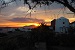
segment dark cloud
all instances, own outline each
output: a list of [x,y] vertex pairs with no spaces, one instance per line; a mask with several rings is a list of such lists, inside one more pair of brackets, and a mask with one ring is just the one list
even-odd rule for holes
[[50,5],[49,6],[45,5],[40,6],[42,7],[38,6],[37,7],[38,10],[42,10],[42,11],[46,9],[47,10],[53,10],[63,8],[65,7],[61,4],[54,3]]
[[37,19],[29,18],[12,18],[14,19],[10,19],[9,21],[16,22],[28,23],[29,22],[30,23],[31,21],[31,23],[35,22],[39,22],[40,23],[45,21],[41,19]]

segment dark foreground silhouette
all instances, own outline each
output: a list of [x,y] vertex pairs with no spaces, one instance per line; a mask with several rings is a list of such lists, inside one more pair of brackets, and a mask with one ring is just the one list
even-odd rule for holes
[[0,33],[0,50],[38,50],[38,47],[35,46],[37,46],[41,43],[46,44],[46,50],[68,50],[66,49],[71,50],[75,50],[74,46],[75,48],[75,33],[74,35],[75,32],[69,29],[69,32],[71,33],[67,34],[55,34],[52,29],[51,31],[48,26],[42,24],[42,25],[37,28],[33,29],[31,30],[33,31],[25,32],[19,30],[14,32],[2,33]]

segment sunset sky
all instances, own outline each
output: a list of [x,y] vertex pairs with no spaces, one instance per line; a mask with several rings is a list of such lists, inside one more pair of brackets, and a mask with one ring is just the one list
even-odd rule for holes
[[[23,5],[23,1],[20,2],[20,1],[14,2],[9,4],[8,6],[2,9],[1,9],[1,13],[0,13],[0,27],[22,27],[23,26],[35,25],[35,26],[38,26],[39,25],[39,23],[45,22],[46,24],[50,24],[50,21],[54,19],[56,19],[60,17],[63,16],[69,19],[70,22],[72,22],[75,21],[75,17],[74,14],[67,14],[67,13],[73,13],[66,8],[64,8],[64,6],[60,4],[54,3],[51,5],[49,6],[42,5],[41,7],[39,6],[38,5],[36,6],[37,7],[32,10],[32,13],[31,10],[29,10],[28,6],[26,4],[25,6]],[[5,0],[7,3],[9,0]],[[31,16],[30,16],[30,12],[31,12]],[[33,5],[32,3],[31,5]],[[29,10],[29,11],[28,10]],[[27,12],[28,11],[28,12]]]

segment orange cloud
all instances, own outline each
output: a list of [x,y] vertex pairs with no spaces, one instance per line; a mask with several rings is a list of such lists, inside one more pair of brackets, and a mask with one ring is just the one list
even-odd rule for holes
[[70,22],[70,23],[74,21],[75,21],[75,18],[68,18]]
[[37,26],[41,25],[38,23],[0,23],[0,27],[20,27],[33,25]]

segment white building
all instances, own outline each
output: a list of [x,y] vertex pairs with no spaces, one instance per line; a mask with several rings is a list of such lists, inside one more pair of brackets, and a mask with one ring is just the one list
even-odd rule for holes
[[51,22],[51,26],[52,26],[54,31],[58,33],[68,33],[69,24],[69,20],[68,19],[64,17],[60,17],[60,18],[52,20]]
[[56,19],[55,24],[55,32],[62,33],[68,33],[69,24],[69,20],[68,19],[64,17],[59,17],[61,18]]

